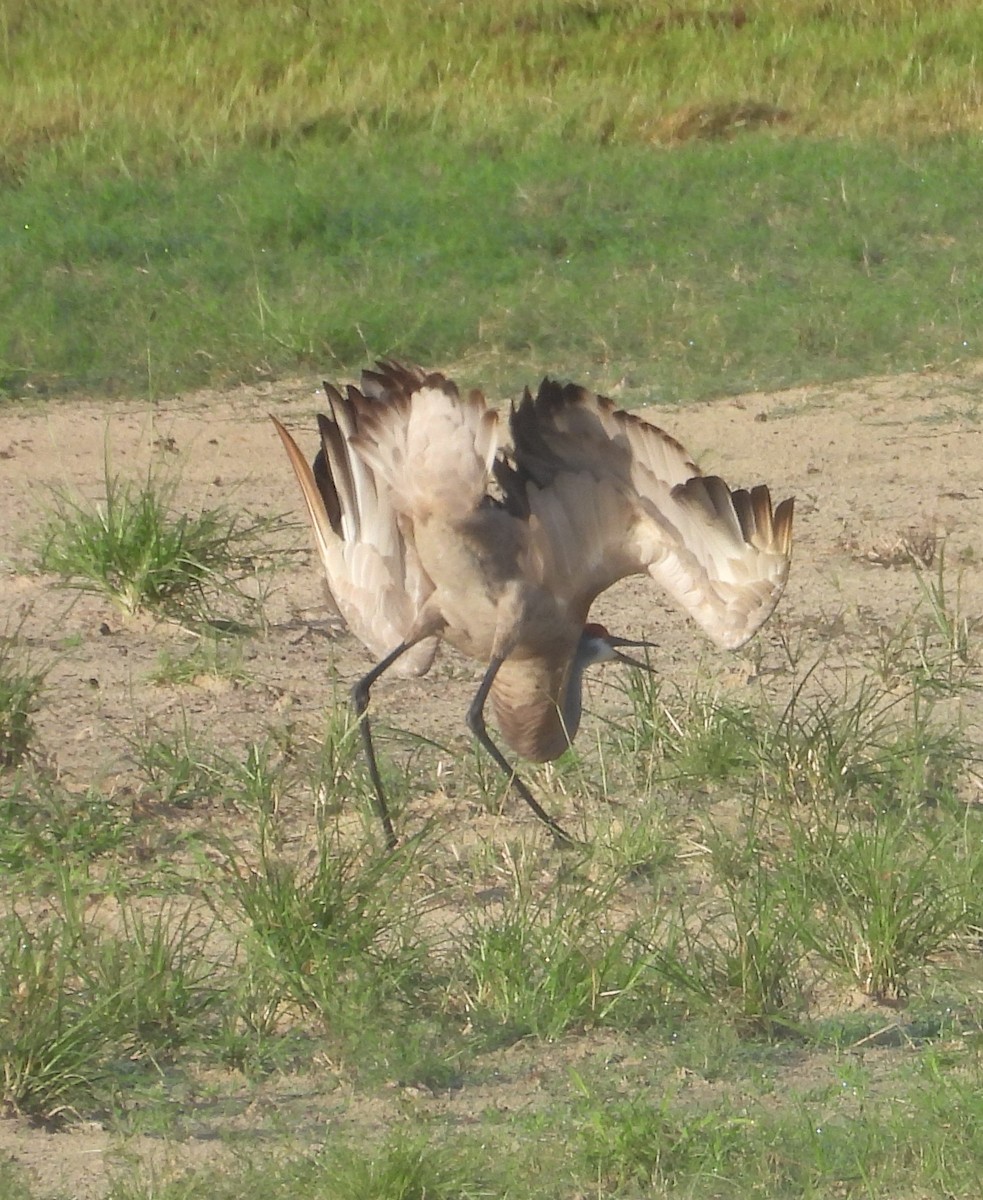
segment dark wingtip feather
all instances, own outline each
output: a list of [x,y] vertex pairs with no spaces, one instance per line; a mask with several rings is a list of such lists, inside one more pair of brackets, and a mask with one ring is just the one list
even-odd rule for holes
[[773,508],[770,492],[766,485],[759,485],[744,493],[744,512],[737,508],[746,540],[764,549],[787,556],[792,545],[792,518],[795,499],[790,498]]
[[787,499],[773,509],[769,488],[765,485],[758,485],[750,489],[736,489],[731,491],[723,479],[717,476],[697,476],[672,489],[676,498],[698,506],[709,520],[737,521],[734,530],[746,544],[787,556],[791,548],[794,499]]
[[[338,487],[330,464],[334,462],[336,470],[342,470],[347,461],[341,433],[336,423],[322,414],[317,414],[317,422],[322,445],[312,464],[313,475],[331,525],[335,533],[340,533],[342,510]],[[353,487],[350,477],[343,482],[350,494]]]
[[779,550],[786,555],[790,552],[792,544],[794,505],[794,496],[781,502],[775,510],[773,518],[773,537]]
[[734,526],[735,532],[743,534],[743,524],[739,511],[735,522],[736,496],[719,476],[708,476],[696,475],[672,488],[672,494],[677,500],[699,508],[708,520],[713,521],[724,519]]
[[599,409],[610,412],[618,410],[615,402],[608,397],[594,393],[583,386],[573,382],[562,383],[547,375],[540,384],[535,403],[537,408],[549,412],[563,407],[581,404],[595,404]]

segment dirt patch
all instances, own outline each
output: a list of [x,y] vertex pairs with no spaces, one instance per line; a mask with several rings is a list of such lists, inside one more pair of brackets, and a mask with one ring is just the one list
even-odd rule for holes
[[[369,665],[367,654],[326,614],[295,484],[266,413],[273,412],[293,430],[304,451],[313,453],[319,392],[308,379],[222,393],[201,393],[154,405],[77,401],[40,408],[9,406],[0,418],[0,631],[18,632],[34,666],[48,671],[37,721],[37,750],[66,787],[81,792],[94,783],[107,792],[140,791],[133,749],[148,732],[182,725],[217,747],[261,743],[274,722],[317,738],[326,705],[344,697],[348,684]],[[781,659],[790,640],[810,654],[871,643],[897,629],[921,599],[908,552],[935,564],[943,550],[953,590],[958,576],[962,610],[974,619],[983,612],[983,459],[983,364],[953,374],[921,373],[838,386],[749,395],[648,414],[682,441],[705,470],[723,474],[733,486],[768,482],[775,497],[797,496],[795,553],[790,582],[778,612],[754,645],[735,657],[716,653],[652,585],[629,580],[599,599],[594,614],[614,631],[659,642],[666,675],[689,673],[698,660],[736,688]],[[107,600],[60,589],[33,570],[24,544],[49,510],[51,487],[94,501],[103,495],[106,454],[115,473],[140,480],[153,465],[178,477],[176,502],[191,511],[223,504],[296,518],[270,549],[279,566],[268,582],[264,626],[241,647],[243,671],[235,680],[204,676],[179,685],[152,682],[162,652],[190,651],[196,636],[175,624],[125,617]],[[430,678],[380,684],[373,699],[384,720],[438,742],[420,753],[434,779],[452,779],[456,759],[467,742],[463,719],[479,668],[444,650]],[[26,1166],[40,1196],[66,1190],[82,1198],[104,1194],[114,1146],[101,1127],[82,1125],[52,1136],[18,1121],[0,1121],[0,1154]],[[417,827],[437,810],[450,838],[467,838],[469,826],[492,836],[530,818],[511,806],[497,818],[443,796],[401,815],[404,829]],[[180,1150],[186,1166],[211,1158],[215,1143],[190,1136]],[[588,709],[620,702],[599,671],[588,692]],[[146,1162],[163,1152],[147,1138],[147,1147],[128,1143],[127,1152]],[[495,1103],[511,1103],[498,1088]]]
[[[0,422],[0,605],[8,632],[17,629],[49,677],[38,719],[39,741],[66,781],[86,785],[101,772],[118,772],[131,736],[185,714],[194,727],[222,741],[224,729],[234,731],[236,742],[262,737],[273,713],[319,714],[369,662],[366,652],[328,617],[293,478],[265,413],[275,412],[313,453],[319,392],[306,381],[190,396],[156,406],[77,402],[38,409],[8,408]],[[920,596],[903,547],[936,553],[944,540],[951,575],[960,575],[962,603],[970,614],[980,612],[983,429],[979,420],[982,368],[955,376],[929,373],[766,395],[755,394],[648,414],[680,439],[706,470],[721,473],[735,486],[767,481],[777,499],[789,493],[797,497],[794,563],[788,588],[776,616],[747,655],[761,655],[783,630],[803,631],[819,640],[864,637],[911,611]],[[196,638],[177,625],[123,617],[110,601],[59,589],[51,578],[33,573],[24,543],[50,508],[52,487],[92,501],[102,496],[106,453],[114,473],[140,481],[150,468],[179,477],[176,502],[191,511],[222,505],[295,516],[296,525],[281,538],[282,564],[273,576],[265,606],[267,627],[245,647],[247,681],[160,687],[148,679],[164,649],[178,654],[193,647]],[[477,672],[446,649],[429,679],[383,683],[377,696],[383,712],[438,740],[461,737],[463,715]],[[652,585],[631,579],[599,598],[594,613],[614,630],[660,641],[667,670],[708,653],[699,634]],[[714,656],[715,670],[740,673],[745,657]]]

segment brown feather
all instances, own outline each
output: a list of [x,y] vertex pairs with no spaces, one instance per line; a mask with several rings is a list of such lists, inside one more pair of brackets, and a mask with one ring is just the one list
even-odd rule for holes
[[[379,658],[413,634],[433,586],[420,569],[415,547],[405,541],[395,513],[377,493],[362,464],[351,459],[335,419],[318,418],[323,442],[312,470],[284,425],[272,417],[302,492],[333,609],[341,615],[358,638]],[[408,651],[395,668],[399,674],[418,677],[430,669],[438,642],[430,636]],[[351,414],[344,411],[345,402],[332,388],[328,394],[334,416],[351,426]],[[332,515],[329,503],[338,506]]]
[[507,660],[496,674],[490,695],[496,722],[510,748],[523,758],[536,762],[554,761],[569,748],[571,734],[564,728],[560,712],[569,663],[551,663],[541,658]]

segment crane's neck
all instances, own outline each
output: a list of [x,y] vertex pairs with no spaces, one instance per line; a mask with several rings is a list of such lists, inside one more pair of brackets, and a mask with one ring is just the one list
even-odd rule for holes
[[558,663],[542,658],[506,661],[499,670],[492,687],[491,698],[497,723],[508,745],[522,757],[535,761],[548,761],[558,758],[571,743],[579,727],[582,713],[583,673],[587,666],[610,657],[610,649],[595,638],[585,636],[580,639],[571,659]]
[[570,664],[559,709],[560,718],[568,741],[572,743],[581,723],[582,709],[583,674],[586,668],[601,659],[595,644],[596,639],[582,635]]

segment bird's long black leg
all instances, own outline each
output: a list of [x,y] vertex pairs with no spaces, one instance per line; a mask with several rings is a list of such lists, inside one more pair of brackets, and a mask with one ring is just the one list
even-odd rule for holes
[[541,806],[487,733],[484,717],[484,706],[496,675],[504,660],[502,657],[495,657],[491,661],[468,711],[467,724],[481,745],[486,750],[508,778],[511,786],[553,834],[556,841],[563,845],[572,845],[576,842]]
[[389,850],[395,848],[397,841],[386,801],[371,734],[370,722],[367,712],[371,687],[383,673],[417,642],[412,641],[401,643],[353,686],[350,694],[352,706],[359,721],[362,744],[375,794],[375,807],[383,828]]

